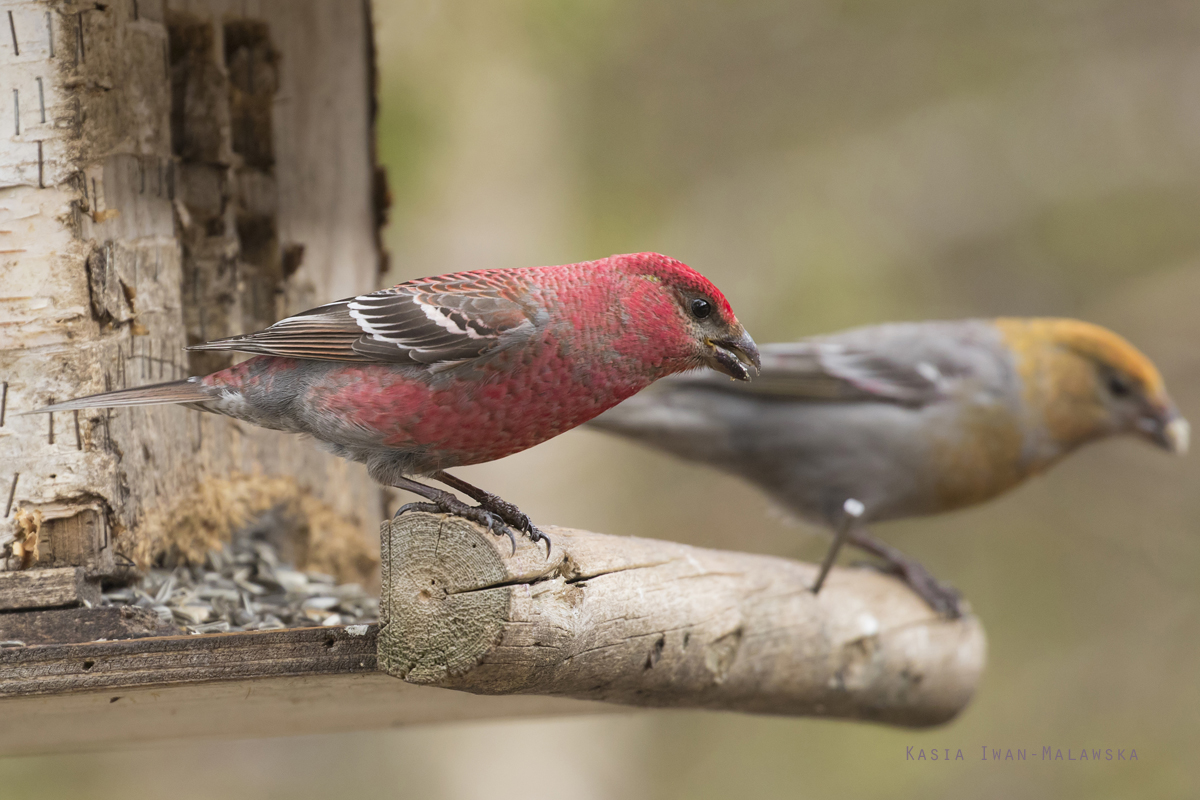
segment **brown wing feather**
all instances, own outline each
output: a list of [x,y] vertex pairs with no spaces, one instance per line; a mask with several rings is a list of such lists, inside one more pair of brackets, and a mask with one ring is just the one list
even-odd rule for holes
[[475,359],[533,332],[536,325],[520,301],[527,294],[511,271],[488,271],[427,278],[326,305],[292,316],[256,333],[213,341],[189,349],[228,350],[319,360],[374,361],[430,365]]

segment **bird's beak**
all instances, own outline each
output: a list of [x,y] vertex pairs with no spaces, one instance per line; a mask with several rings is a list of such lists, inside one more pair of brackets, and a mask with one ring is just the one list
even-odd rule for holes
[[737,380],[747,381],[751,378],[750,366],[757,373],[761,365],[761,361],[758,349],[752,338],[743,330],[741,336],[736,339],[725,339],[721,340],[705,339],[708,350],[706,361],[710,367]]
[[1139,431],[1154,443],[1167,451],[1180,455],[1186,454],[1189,448],[1190,426],[1173,405],[1166,406],[1139,419],[1138,424]]

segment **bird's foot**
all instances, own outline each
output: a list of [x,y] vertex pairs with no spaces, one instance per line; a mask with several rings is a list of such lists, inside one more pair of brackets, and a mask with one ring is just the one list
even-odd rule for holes
[[551,543],[549,538],[533,524],[529,517],[514,505],[493,494],[444,471],[439,471],[433,475],[434,478],[466,494],[480,504],[481,507],[491,512],[509,526],[527,534],[535,545],[540,541],[546,541],[548,559],[551,551]]
[[898,576],[935,611],[949,619],[958,619],[964,615],[964,606],[961,593],[952,586],[940,582],[926,569],[919,563],[913,560],[908,559],[898,562],[894,561],[886,565],[886,571]]
[[433,502],[412,502],[400,507],[392,519],[394,519],[409,511],[415,511],[431,513],[444,513],[463,518],[481,525],[495,535],[507,535],[512,545],[512,553],[516,553],[516,538],[512,529],[489,511],[480,507],[467,504],[450,495]]
[[960,592],[951,586],[939,582],[920,563],[894,548],[870,536],[863,530],[849,530],[848,541],[863,550],[883,560],[882,571],[898,576],[935,611],[949,619],[961,618],[967,609]]
[[394,519],[409,511],[450,514],[475,522],[498,536],[506,536],[510,539],[513,555],[516,551],[516,536],[513,529],[526,533],[534,543],[544,539],[547,543],[547,554],[549,554],[550,543],[548,538],[530,522],[529,518],[513,506],[501,500],[507,510],[516,514],[504,514],[497,509],[489,508],[482,504],[478,506],[467,505],[449,492],[431,502],[413,502],[401,506],[394,515]]
[[548,536],[532,523],[531,519],[516,506],[491,493],[483,493],[478,499],[480,503],[480,507],[492,513],[510,527],[525,533],[535,545],[542,540],[546,543],[547,559],[551,551],[551,541]]

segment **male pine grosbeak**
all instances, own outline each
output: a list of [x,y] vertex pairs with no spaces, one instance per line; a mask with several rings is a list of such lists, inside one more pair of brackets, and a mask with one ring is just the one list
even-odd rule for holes
[[[259,356],[208,376],[93,395],[38,409],[45,412],[177,402],[273,429],[312,435],[339,456],[364,463],[374,480],[415,493],[429,501],[401,508],[450,513],[471,519],[513,539],[514,527],[535,541],[548,540],[518,508],[445,472],[449,468],[491,461],[524,450],[583,423],[666,375],[706,365],[740,381],[760,362],[757,349],[719,289],[682,262],[651,252],[570,265],[466,272],[419,279],[303,312],[255,333],[218,340],[189,349],[253,352]],[[409,476],[430,476],[479,502],[471,507],[448,492],[412,480]]]
[[988,500],[1046,469],[1084,443],[1117,434],[1133,433],[1177,454],[1186,452],[1189,427],[1174,405],[1154,364],[1116,333],[1073,319],[1006,319],[903,323],[867,327],[762,348],[762,372],[748,387],[712,380],[701,374],[680,375],[626,401],[595,419],[590,426],[623,435],[692,460],[707,463],[752,481],[801,518],[838,533],[812,590],[818,591],[842,543],[849,542],[887,561],[932,607],[953,617],[960,614],[958,592],[941,585],[918,563],[867,534],[864,523],[942,512]]

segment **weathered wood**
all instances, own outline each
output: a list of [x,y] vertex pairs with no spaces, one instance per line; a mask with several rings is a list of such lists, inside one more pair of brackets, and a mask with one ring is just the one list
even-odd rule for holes
[[[556,529],[554,556],[522,542],[515,557],[509,557],[506,542],[457,519],[415,514],[386,529],[385,625],[155,638],[0,649],[0,754],[107,748],[187,736],[261,736],[372,729],[416,722],[555,713],[581,713],[615,708],[589,699],[636,705],[716,708],[856,717],[911,725],[930,724],[951,717],[968,701],[983,664],[983,633],[976,619],[942,622],[895,580],[866,571],[836,570],[819,598],[804,590],[816,567],[777,559]],[[377,671],[381,663],[408,681],[398,681]],[[412,685],[432,681],[464,692]]]
[[969,703],[985,663],[985,637],[976,617],[950,621],[938,617],[900,582],[869,569],[835,569],[819,596],[808,591],[817,567],[778,558],[701,549],[678,544],[552,528],[553,556],[524,540],[510,558],[509,542],[458,518],[412,513],[383,526],[383,588],[379,645],[380,668],[409,682],[488,694],[544,694],[644,706],[703,708],[864,719],[916,727],[950,720]]
[[383,496],[362,470],[287,434],[234,425],[229,420],[169,406],[18,416],[53,400],[184,377],[192,366],[182,348],[190,341],[242,332],[318,303],[377,288],[379,265],[371,136],[372,113],[369,10],[365,4],[325,0],[251,1],[193,0],[115,0],[100,4],[28,0],[6,4],[14,47],[0,59],[0,76],[12,91],[0,134],[0,551],[18,542],[17,514],[42,513],[38,564],[86,566],[91,575],[110,573],[118,553],[142,563],[173,548],[179,520],[212,491],[198,491],[211,476],[289,476],[290,488],[274,482],[270,505],[309,495],[361,542],[372,545]]
[[116,570],[108,519],[101,507],[80,507],[73,503],[69,508],[75,512],[67,516],[57,516],[52,508],[42,507],[44,520],[41,526],[37,555],[35,566],[58,567],[73,565],[82,566],[89,577],[109,576]]
[[[98,582],[87,579],[85,569],[76,567],[49,568],[17,572],[0,572],[0,611],[68,606],[99,602],[100,588]],[[0,615],[0,639],[15,638],[4,635],[4,617]]]
[[307,676],[332,673],[373,672],[376,667],[374,627],[364,626],[316,628],[193,636],[181,636],[61,645],[0,649],[0,698],[146,686],[166,686],[273,676]]
[[160,620],[156,614],[148,609],[130,606],[104,606],[54,609],[0,614],[0,641],[16,641],[27,645],[88,642],[104,639],[108,640],[177,635],[178,630]]
[[348,673],[243,679],[181,686],[100,690],[67,694],[0,699],[0,756],[134,748],[176,739],[201,738],[208,740],[301,735],[387,729],[404,725],[513,717],[590,714],[611,712],[617,707],[562,698],[498,696],[488,697],[408,684],[379,673]]
[[593,713],[614,707],[559,698],[525,697],[486,697],[407,684],[375,671],[377,625],[343,628],[320,628],[0,649],[0,755],[26,754],[129,747],[176,738],[231,738],[294,735],[377,729],[407,724],[516,716]]

